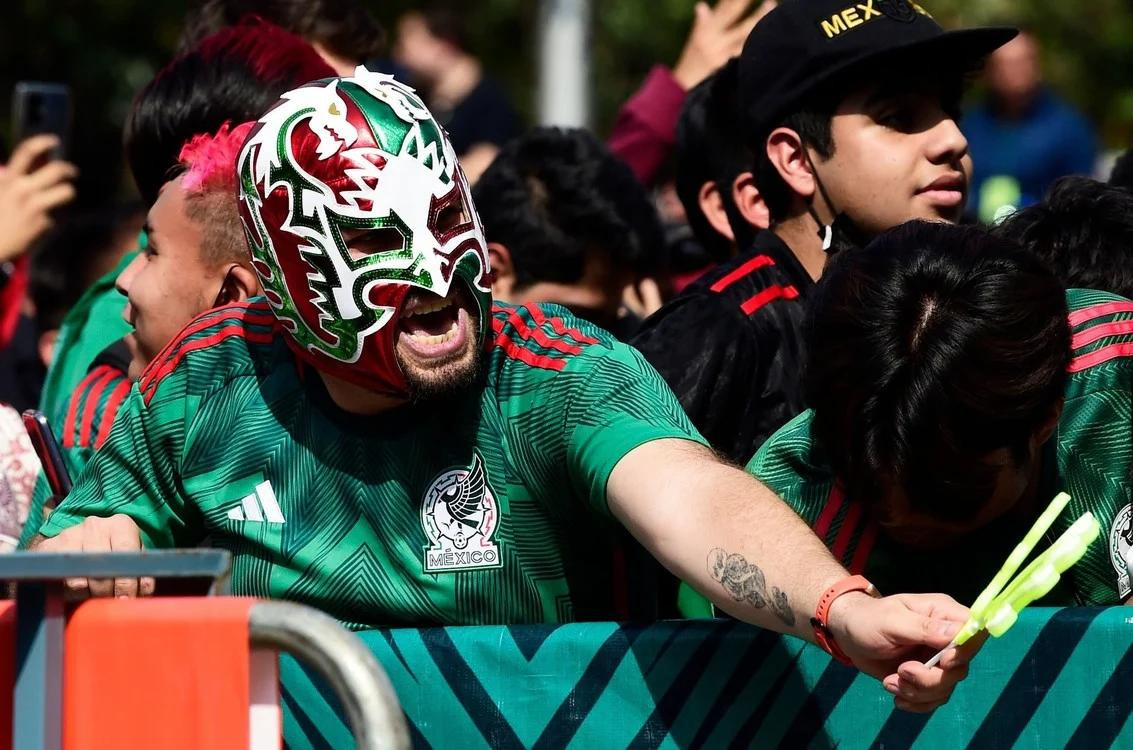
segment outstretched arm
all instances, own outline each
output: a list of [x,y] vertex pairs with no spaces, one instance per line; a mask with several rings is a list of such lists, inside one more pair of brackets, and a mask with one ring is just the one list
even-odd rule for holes
[[[766,487],[742,471],[718,460],[707,448],[688,441],[671,439],[649,442],[631,451],[617,464],[608,482],[607,495],[612,513],[673,573],[696,588],[723,610],[747,622],[814,641],[810,621],[825,590],[848,575],[801,519]],[[938,668],[927,669],[917,661],[946,646],[967,617],[967,610],[944,595],[903,595],[878,599],[858,591],[838,597],[829,611],[829,625],[837,643],[861,670],[884,680],[886,688],[897,696],[897,706],[909,710],[931,710],[948,699],[956,683],[966,675],[968,662],[977,646],[950,652]]]

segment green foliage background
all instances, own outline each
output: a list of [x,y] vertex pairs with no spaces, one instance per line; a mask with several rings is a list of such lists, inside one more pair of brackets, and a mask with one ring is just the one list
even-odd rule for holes
[[[8,90],[20,79],[68,81],[75,94],[77,132],[71,153],[83,171],[80,194],[88,202],[133,190],[120,158],[120,127],[133,95],[173,53],[187,0],[5,0],[0,28],[0,132],[7,142],[9,114]],[[1128,0],[1091,0],[1086,4],[1065,0],[923,0],[945,26],[999,21],[1020,22],[1033,29],[1044,43],[1048,79],[1099,124],[1105,144],[1118,149],[1133,143],[1133,4]],[[604,135],[618,108],[655,62],[673,64],[691,25],[693,0],[592,0],[594,18],[592,39],[595,128]],[[488,69],[505,83],[529,122],[534,120],[538,0],[466,0],[471,46],[484,60]],[[393,35],[398,14],[418,4],[414,0],[362,0]]]

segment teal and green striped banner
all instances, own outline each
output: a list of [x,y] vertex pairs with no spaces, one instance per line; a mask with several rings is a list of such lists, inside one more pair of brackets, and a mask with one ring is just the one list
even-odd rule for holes
[[[929,717],[897,712],[877,681],[833,662],[819,649],[738,623],[719,621],[682,621],[635,628],[608,623],[373,631],[361,634],[386,669],[400,697],[418,748],[691,748],[696,747],[885,748],[1097,748],[1133,746],[1133,607],[1104,609],[1030,609],[1004,638],[988,642],[950,703]],[[290,749],[351,747],[350,735],[332,696],[292,659],[281,663],[286,741]]]

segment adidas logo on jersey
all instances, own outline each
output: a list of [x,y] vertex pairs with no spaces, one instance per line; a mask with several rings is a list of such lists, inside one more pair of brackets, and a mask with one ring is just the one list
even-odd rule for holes
[[285,524],[285,518],[281,510],[273,489],[267,480],[256,486],[254,493],[242,498],[239,506],[229,510],[227,514],[228,518],[235,521],[266,522],[272,524]]

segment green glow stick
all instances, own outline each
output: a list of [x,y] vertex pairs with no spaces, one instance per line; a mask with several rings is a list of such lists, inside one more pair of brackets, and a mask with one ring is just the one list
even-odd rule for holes
[[[1069,502],[1071,497],[1066,493],[1059,493],[1035,522],[1024,538],[1014,549],[1001,569],[972,605],[970,617],[950,643],[925,664],[930,667],[935,666],[949,649],[961,645],[986,627],[992,615],[997,616],[996,635],[1002,635],[1014,622],[1019,611],[1032,601],[1048,593],[1058,581],[1059,575],[1079,560],[1100,531],[1096,521],[1089,512],[1073,524],[1050,549],[1043,553],[1020,575],[1011,581],[1012,577]],[[1019,605],[1017,610],[1011,607],[1012,602]],[[1006,586],[1009,591],[1000,596]]]
[[988,608],[986,626],[991,636],[1000,637],[1013,625],[1021,611],[1032,602],[1046,595],[1058,582],[1062,574],[1084,556],[1089,546],[1100,534],[1100,525],[1091,513],[1087,512],[1066,530],[1052,546],[1033,561]]
[[1019,544],[1013,550],[1002,567],[972,605],[970,617],[955,637],[950,647],[961,645],[983,629],[988,608],[1008,583],[1070,501],[1070,496],[1063,492],[1056,495],[1048,506],[1035,522]]
[[988,608],[1014,575],[1070,501],[1070,496],[1063,492],[1055,496],[1048,506],[1035,522],[1023,539],[1012,551],[1004,565],[992,580],[988,587],[979,595],[971,608],[971,620],[984,620]]

